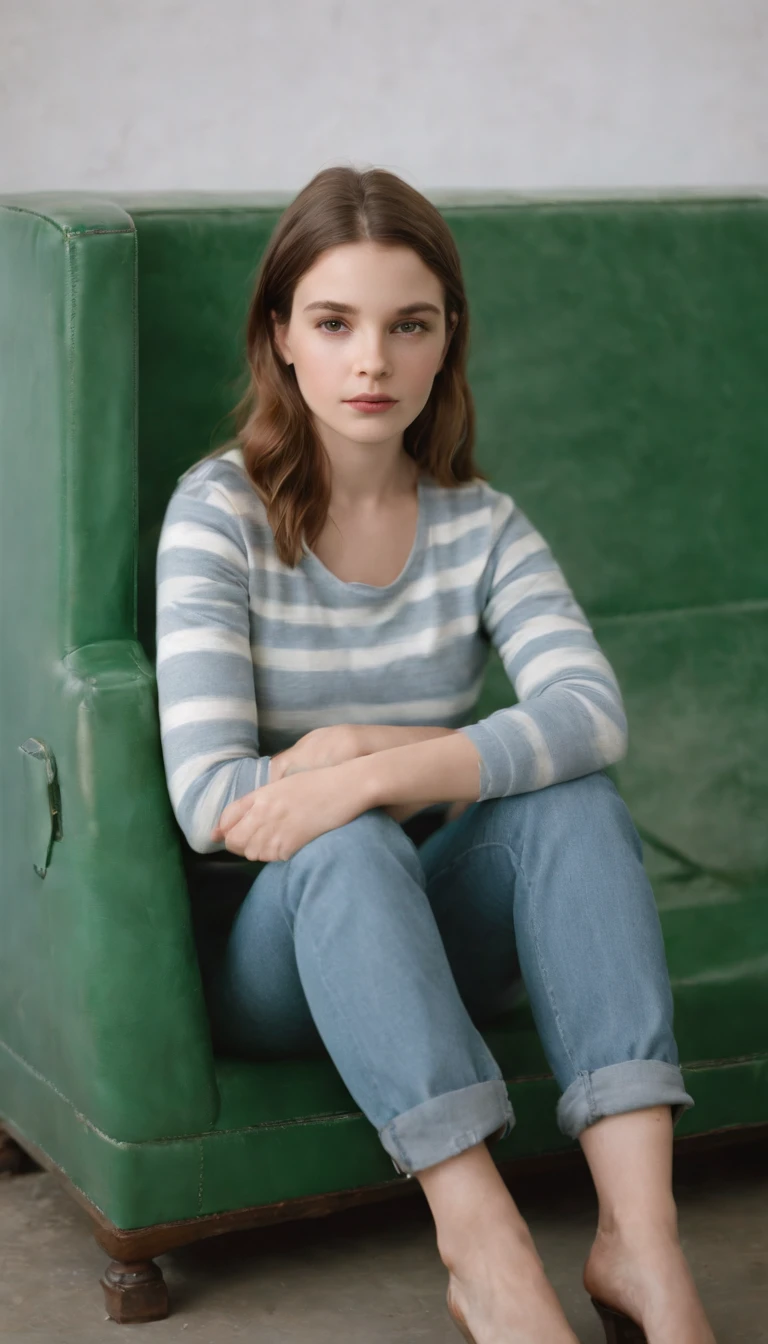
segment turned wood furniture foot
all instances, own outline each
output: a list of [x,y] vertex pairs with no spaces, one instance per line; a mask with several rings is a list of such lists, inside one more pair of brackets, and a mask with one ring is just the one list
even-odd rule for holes
[[124,1262],[112,1260],[100,1281],[104,1292],[106,1307],[109,1317],[120,1324],[147,1322],[163,1319],[168,1316],[168,1293],[161,1269],[150,1259]]
[[37,1169],[37,1165],[34,1161],[16,1141],[0,1125],[0,1175],[7,1174],[12,1175]]

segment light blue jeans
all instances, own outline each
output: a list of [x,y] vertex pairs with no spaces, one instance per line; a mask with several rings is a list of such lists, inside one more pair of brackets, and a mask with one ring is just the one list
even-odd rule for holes
[[673,1030],[673,1005],[660,923],[636,828],[615,784],[601,771],[535,791],[475,803],[419,845],[380,807],[312,840],[286,861],[266,862],[245,896],[204,980],[215,1045],[222,1051],[258,1058],[327,1053],[399,1171],[410,1175],[512,1127],[515,1120],[502,1074],[476,1026],[502,1013],[523,980],[546,1057],[562,1093],[556,1112],[560,1130],[573,1138],[602,1116],[663,1104],[671,1105],[675,1121],[694,1102],[684,1087]]

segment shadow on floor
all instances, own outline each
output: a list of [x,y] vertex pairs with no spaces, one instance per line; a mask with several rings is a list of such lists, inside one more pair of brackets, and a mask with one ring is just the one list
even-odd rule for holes
[[[9,1344],[91,1344],[148,1338],[192,1344],[228,1344],[239,1339],[268,1344],[384,1344],[389,1341],[412,1341],[416,1344],[458,1344],[459,1337],[444,1310],[445,1272],[437,1256],[430,1213],[417,1185],[412,1196],[311,1220],[222,1235],[158,1256],[170,1290],[171,1316],[148,1326],[119,1326],[106,1319],[98,1280],[107,1260],[91,1237],[89,1220],[50,1173],[34,1170],[0,1181],[0,1341]],[[746,1136],[738,1145],[678,1154],[675,1181],[683,1242],[719,1344],[768,1344],[768,1140]],[[506,1178],[533,1232],[542,1259],[572,1326],[583,1344],[603,1344],[603,1333],[579,1281],[594,1229],[596,1202],[591,1180],[579,1151],[544,1170],[507,1169]]]

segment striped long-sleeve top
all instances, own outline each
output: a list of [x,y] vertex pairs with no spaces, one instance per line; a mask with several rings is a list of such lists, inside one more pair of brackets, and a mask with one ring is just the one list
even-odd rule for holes
[[[341,723],[441,726],[465,731],[479,751],[479,801],[538,789],[604,768],[627,754],[627,723],[617,680],[548,545],[511,497],[479,478],[455,488],[444,487],[423,472],[418,483],[418,524],[412,550],[399,578],[384,586],[340,580],[303,543],[301,559],[293,570],[278,558],[263,502],[250,483],[239,446],[196,465],[179,479],[166,509],[157,554],[157,679],[162,747],[170,799],[177,820],[191,848],[203,854],[226,848],[209,837],[227,804],[269,782],[270,758],[316,727]],[[482,689],[490,642],[499,654],[518,700],[473,723],[473,711]]]

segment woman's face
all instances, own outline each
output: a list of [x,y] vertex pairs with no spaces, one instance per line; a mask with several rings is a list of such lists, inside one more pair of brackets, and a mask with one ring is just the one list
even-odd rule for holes
[[[275,323],[275,341],[285,362],[294,364],[298,386],[327,445],[329,433],[360,443],[401,443],[404,429],[415,420],[427,402],[435,376],[442,364],[453,328],[446,332],[441,283],[411,248],[367,241],[341,245],[327,250],[296,284],[289,323],[284,328]],[[395,403],[382,412],[364,412],[349,403],[362,393],[393,397]]]

